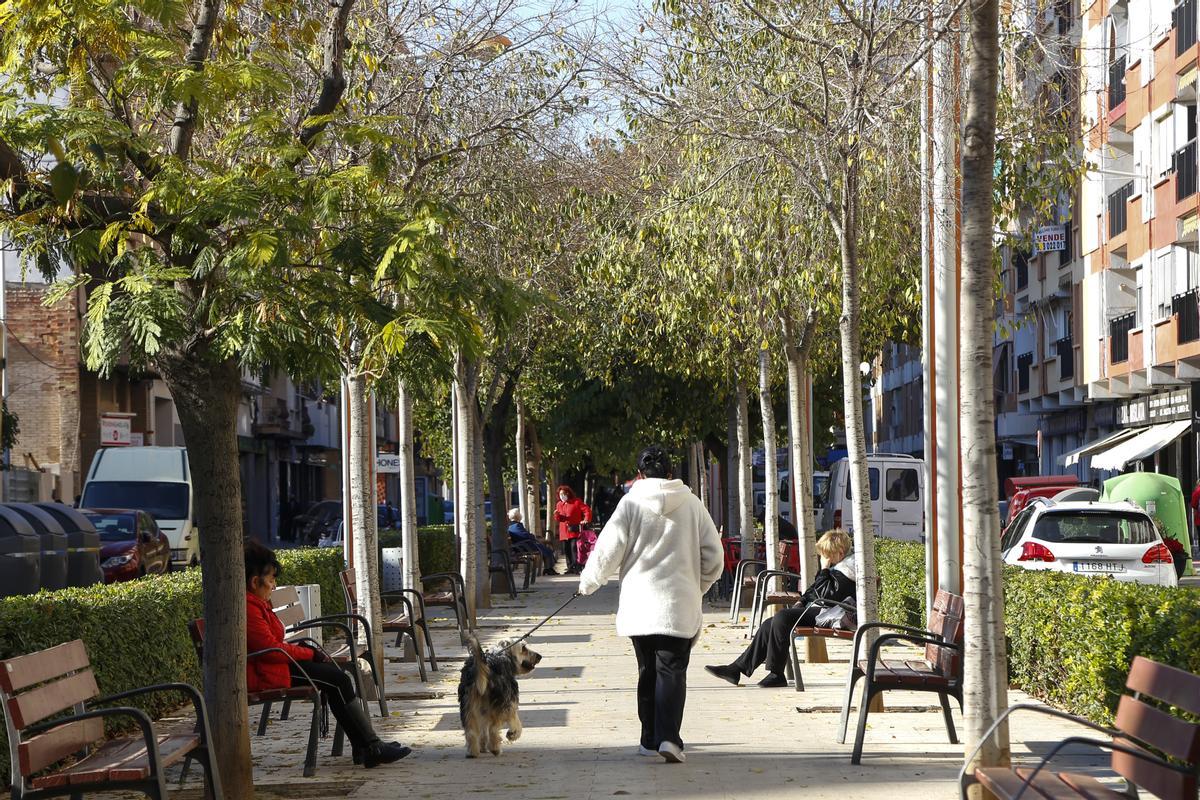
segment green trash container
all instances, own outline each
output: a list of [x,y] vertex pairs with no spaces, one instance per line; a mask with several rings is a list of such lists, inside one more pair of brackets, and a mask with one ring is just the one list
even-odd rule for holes
[[1172,476],[1148,472],[1133,472],[1111,478],[1104,482],[1100,500],[1111,502],[1127,500],[1139,505],[1160,522],[1164,535],[1175,539],[1183,545],[1185,555],[1185,574],[1193,574],[1193,566],[1190,562],[1191,548],[1187,517],[1187,508],[1179,480]]

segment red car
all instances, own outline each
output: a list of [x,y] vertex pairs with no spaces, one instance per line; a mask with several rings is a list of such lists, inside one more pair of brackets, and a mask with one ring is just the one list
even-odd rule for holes
[[151,515],[143,511],[127,509],[80,509],[92,523],[100,535],[101,553],[101,566],[106,583],[132,580],[148,574],[160,574],[169,571],[171,552],[169,542]]

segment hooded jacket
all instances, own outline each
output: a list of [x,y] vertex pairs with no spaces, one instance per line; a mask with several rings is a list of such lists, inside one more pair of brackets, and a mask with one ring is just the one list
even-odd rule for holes
[[702,596],[720,576],[723,568],[723,553],[718,531],[703,504],[680,480],[645,478],[636,481],[627,495],[622,498],[600,535],[580,579],[579,592],[590,595],[615,575],[620,576],[620,594],[616,623],[619,636],[666,635],[691,639],[699,633],[702,622]]

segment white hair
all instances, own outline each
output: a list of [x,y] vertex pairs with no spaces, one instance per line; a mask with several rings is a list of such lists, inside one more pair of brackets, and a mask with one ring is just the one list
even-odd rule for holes
[[508,519],[511,521],[519,521],[523,518],[520,510],[517,506],[508,510]]

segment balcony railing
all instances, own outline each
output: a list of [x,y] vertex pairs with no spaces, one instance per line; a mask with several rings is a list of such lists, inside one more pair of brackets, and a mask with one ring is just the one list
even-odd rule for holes
[[1109,321],[1109,334],[1111,341],[1111,363],[1121,363],[1127,361],[1129,357],[1129,332],[1134,328],[1136,313],[1128,313]]
[[1108,196],[1109,238],[1115,237],[1127,229],[1127,202],[1133,194],[1134,184],[1130,181]]
[[1126,87],[1125,78],[1127,59],[1123,54],[1109,65],[1108,76],[1108,109],[1112,110],[1125,101],[1126,97]]
[[1180,201],[1198,192],[1198,177],[1196,140],[1193,139],[1173,154],[1172,159],[1172,167],[1176,176],[1176,200]]
[[1069,336],[1055,340],[1055,348],[1057,356],[1059,371],[1059,379],[1062,380],[1073,378],[1074,374],[1073,345],[1073,338]]
[[1177,343],[1181,344],[1200,340],[1200,289],[1192,289],[1172,297],[1172,313],[1176,318]]
[[1197,42],[1197,17],[1196,0],[1185,0],[1176,6],[1172,13],[1172,25],[1175,30],[1175,56],[1181,56]]

